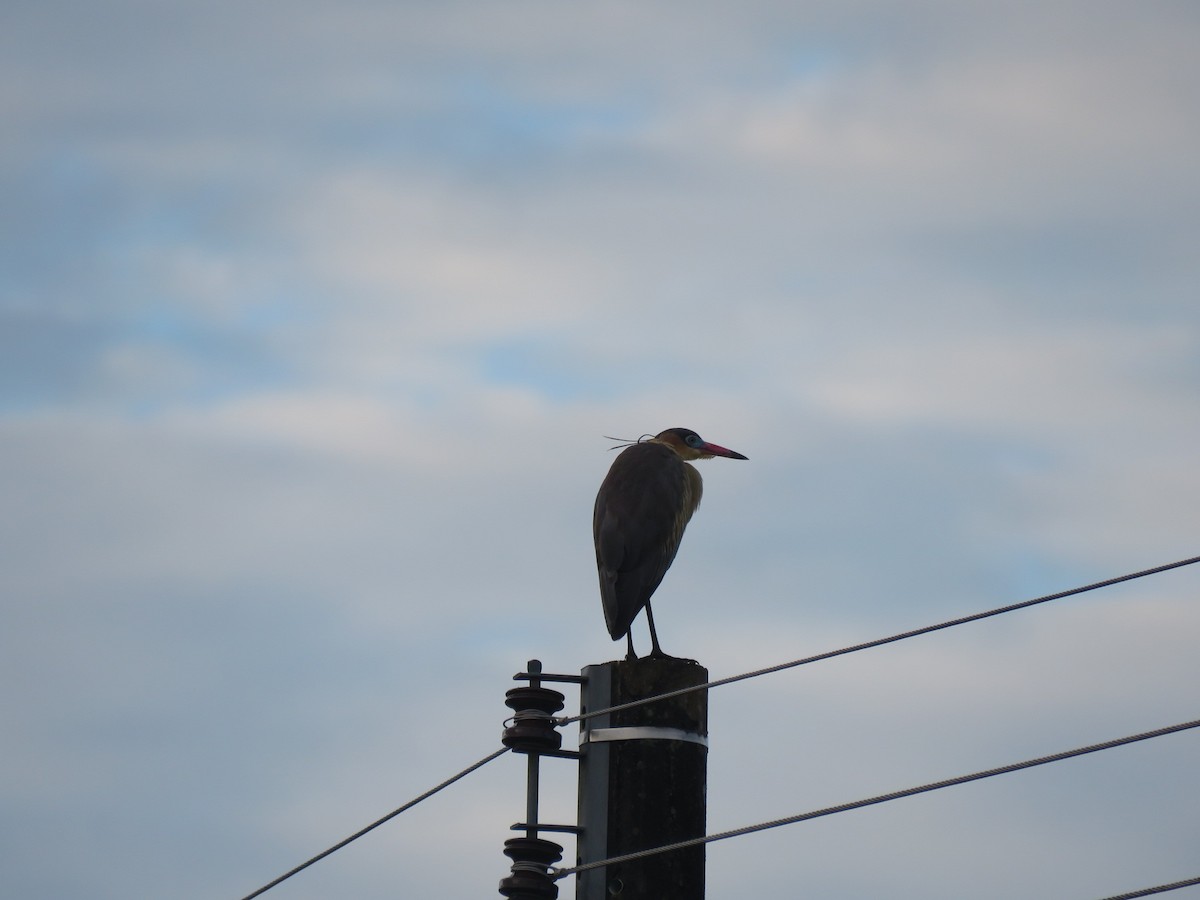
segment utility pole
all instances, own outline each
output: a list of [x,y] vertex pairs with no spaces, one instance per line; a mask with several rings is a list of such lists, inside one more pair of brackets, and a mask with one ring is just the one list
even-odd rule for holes
[[[707,689],[697,689],[683,695],[581,720],[579,794],[579,865],[705,835],[706,822],[707,724]],[[589,870],[578,873],[576,900],[704,900],[705,847],[698,846]],[[645,658],[590,665],[583,670],[581,714],[706,683],[709,671],[692,660],[668,658]]]

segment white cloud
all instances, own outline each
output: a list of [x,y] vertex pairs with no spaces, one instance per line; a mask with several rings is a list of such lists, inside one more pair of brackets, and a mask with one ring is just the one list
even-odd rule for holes
[[[1025,4],[994,10],[932,2],[900,7],[756,3],[734,6],[356,5],[187,10],[28,8],[4,28],[0,98],[9,124],[0,288],[6,398],[0,413],[4,642],[8,829],[22,840],[5,873],[23,898],[109,893],[237,894],[298,862],[494,747],[510,675],[533,655],[562,672],[621,651],[602,630],[589,542],[590,503],[612,455],[608,440],[682,424],[751,458],[705,465],[706,497],[655,605],[665,646],[728,674],[1184,556],[1194,533],[1196,418],[1194,17],[1176,8]],[[1185,570],[1099,596],[713,693],[712,826],[736,825],[1152,726],[1186,713],[1194,622]],[[1189,779],[1191,756],[1163,743],[1112,762],[721,845],[709,851],[712,892],[792,897],[797,866],[821,896],[1101,895],[1166,880],[1195,853],[1162,837],[1195,834],[1194,811],[1162,785]],[[284,887],[290,896],[462,895],[495,889],[507,825],[522,815],[520,761],[507,759]],[[571,815],[570,776],[559,776],[552,807]],[[1001,847],[1020,864],[1000,866],[977,847]]]

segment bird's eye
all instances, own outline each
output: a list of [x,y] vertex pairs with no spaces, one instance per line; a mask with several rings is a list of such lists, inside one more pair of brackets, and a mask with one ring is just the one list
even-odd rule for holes
[[692,447],[699,447],[702,443],[702,439],[696,434],[690,434],[686,439],[687,444]]

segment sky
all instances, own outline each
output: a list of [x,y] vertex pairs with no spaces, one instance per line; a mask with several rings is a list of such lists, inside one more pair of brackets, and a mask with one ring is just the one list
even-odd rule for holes
[[[591,507],[615,441],[683,425],[750,458],[701,462],[706,497],[654,602],[662,645],[724,677],[1197,555],[1200,352],[1200,8],[1188,2],[635,3],[206,2],[15,2],[0,9],[0,495],[5,499],[0,550],[0,885],[24,900],[241,897],[498,748],[506,692],[530,658],[565,675],[622,655],[603,627],[590,534]],[[723,831],[1198,718],[1200,567],[1189,568],[711,691],[708,830]],[[708,850],[709,897],[1070,898],[1089,900],[1197,876],[1200,732],[1190,731],[1048,767],[714,844]],[[265,895],[276,899],[496,896],[510,825],[524,817],[524,760],[506,755]],[[574,764],[544,762],[543,818],[574,822]]]

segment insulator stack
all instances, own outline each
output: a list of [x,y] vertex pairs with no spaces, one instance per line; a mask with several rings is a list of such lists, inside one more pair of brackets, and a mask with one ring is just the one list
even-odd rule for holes
[[563,848],[556,843],[539,838],[519,837],[506,840],[504,853],[513,860],[512,873],[500,881],[499,893],[513,900],[555,900],[558,896],[558,886],[549,874],[549,867],[561,859]]
[[561,749],[562,737],[553,720],[553,715],[565,706],[565,696],[557,691],[531,684],[507,690],[505,703],[515,712],[511,723],[503,732],[502,743],[516,752],[529,753],[543,753]]
[[558,895],[557,884],[548,869],[562,858],[563,846],[538,837],[540,826],[550,830],[577,831],[573,826],[540,825],[538,815],[539,789],[539,763],[543,755],[577,758],[577,752],[561,750],[562,738],[553,716],[565,706],[563,693],[540,686],[542,679],[575,681],[573,676],[543,676],[541,661],[529,660],[526,672],[515,677],[528,679],[528,685],[507,690],[505,703],[515,713],[501,735],[503,744],[515,752],[527,754],[526,820],[513,826],[514,830],[524,830],[524,837],[506,840],[504,853],[512,859],[511,874],[500,881],[499,893],[514,900],[555,900]]

